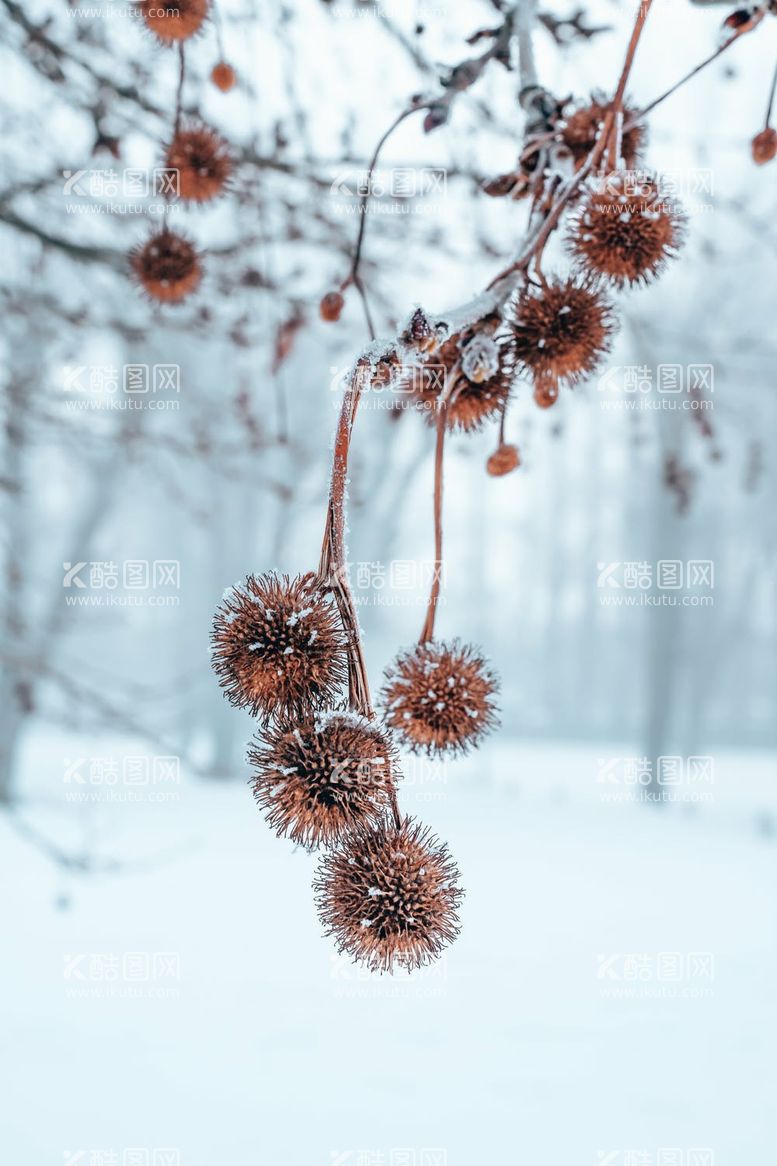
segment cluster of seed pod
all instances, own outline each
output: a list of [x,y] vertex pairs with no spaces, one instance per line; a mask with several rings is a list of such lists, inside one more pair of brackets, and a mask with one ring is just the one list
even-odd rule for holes
[[[429,322],[430,342],[404,374],[404,391],[431,421],[436,415],[431,407],[444,390],[448,395],[447,428],[471,433],[493,419],[500,421],[500,441],[487,463],[488,473],[501,477],[520,466],[519,449],[504,441],[504,414],[521,379],[531,382],[535,404],[543,409],[555,405],[563,387],[573,387],[593,374],[608,351],[617,327],[610,291],[650,283],[679,251],[685,236],[685,214],[676,199],[663,189],[661,178],[640,167],[646,132],[628,107],[621,114],[620,156],[612,162],[602,150],[600,164],[591,172],[589,160],[598,143],[609,107],[603,98],[595,96],[570,108],[552,103],[540,151],[530,137],[517,170],[485,185],[491,196],[521,198],[531,193],[536,205],[549,209],[564,180],[573,191],[560,219],[570,265],[566,274],[543,274],[540,253],[526,263],[510,296],[461,330],[442,332]],[[564,178],[548,169],[548,158],[567,166]],[[576,185],[573,180],[586,166],[586,172]]]
[[386,674],[383,721],[350,708],[345,695],[352,643],[323,579],[313,574],[292,578],[268,573],[228,588],[216,613],[212,636],[212,663],[230,702],[249,711],[261,723],[248,752],[255,801],[276,833],[307,849],[324,849],[315,885],[319,916],[341,950],[375,970],[417,967],[436,957],[458,932],[458,907],[462,896],[456,868],[445,846],[417,821],[399,814],[395,789],[399,775],[396,739],[411,749],[439,757],[465,750],[495,723],[495,680],[483,661],[471,648],[427,642],[400,656]]
[[[201,205],[212,202],[227,190],[233,166],[228,145],[218,131],[200,121],[184,124],[181,113],[186,43],[203,31],[211,15],[212,0],[176,0],[167,4],[153,0],[138,0],[137,7],[146,28],[161,46],[177,49],[180,63],[180,80],[173,132],[163,151],[163,166],[171,180],[163,193],[166,199],[189,205]],[[130,253],[131,275],[153,302],[179,305],[199,287],[203,273],[202,258],[195,244],[185,233],[172,230],[165,219],[161,228],[154,231]],[[236,79],[233,67],[221,58],[213,67],[210,80],[222,93],[233,89]]]

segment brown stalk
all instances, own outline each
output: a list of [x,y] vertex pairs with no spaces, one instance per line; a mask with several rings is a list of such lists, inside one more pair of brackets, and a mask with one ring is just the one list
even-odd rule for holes
[[447,375],[446,384],[440,396],[437,407],[433,505],[435,558],[434,563],[434,571],[426,615],[419,639],[419,645],[433,640],[436,613],[440,595],[443,564],[443,535],[442,514],[443,490],[444,447],[448,409],[454,395],[454,386],[460,370],[460,365],[457,361]]
[[[339,416],[335,439],[329,497],[318,574],[321,584],[332,593],[347,637],[348,645],[349,707],[371,721],[375,715],[371,699],[368,676],[357,612],[349,582],[345,551],[345,505],[350,445],[354,423],[361,395],[370,374],[370,362],[364,356],[358,363],[346,386]],[[389,794],[393,816],[398,829],[402,821],[393,783]]]

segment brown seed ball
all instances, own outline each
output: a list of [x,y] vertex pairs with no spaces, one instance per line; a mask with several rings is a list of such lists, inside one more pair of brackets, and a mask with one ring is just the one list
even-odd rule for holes
[[[608,103],[604,100],[592,97],[589,102],[571,109],[559,124],[558,134],[559,138],[571,153],[576,171],[582,167],[595,144],[608,111]],[[644,125],[636,124],[622,134],[621,149],[623,164],[626,169],[634,169],[645,145],[646,133]],[[624,124],[637,112],[634,108],[624,106],[623,112]]]
[[520,456],[518,448],[511,444],[502,444],[487,460],[487,472],[492,476],[504,476],[515,470],[520,464]]
[[777,154],[777,130],[768,126],[754,137],[751,144],[753,161],[758,165],[765,165],[774,159]]
[[162,43],[169,45],[187,40],[199,32],[207,17],[209,5],[208,0],[137,0],[139,11],[146,26]]
[[231,65],[224,61],[219,61],[213,68],[210,75],[212,83],[222,92],[228,92],[233,88],[236,82],[236,75],[235,71]]
[[470,433],[478,430],[490,419],[502,413],[509,399],[513,377],[513,367],[508,352],[495,341],[493,334],[499,322],[495,316],[479,322],[478,326],[453,335],[446,340],[419,365],[409,370],[401,388],[424,413],[425,418],[431,425],[436,423],[436,405],[446,387],[448,391],[445,428]]
[[322,297],[319,307],[321,318],[328,322],[335,322],[339,320],[344,307],[345,301],[344,297],[339,291],[330,291]]
[[369,822],[376,824],[390,805],[390,792],[393,787],[393,749],[385,732],[365,719],[351,713],[333,712],[299,722],[273,725],[260,736],[249,750],[248,759],[256,771],[252,782],[255,799],[277,834],[307,848],[334,843],[348,830]]
[[609,348],[615,327],[611,304],[595,285],[582,277],[548,282],[541,286],[528,286],[508,308],[505,321],[509,331],[504,341],[517,365],[534,378],[535,384],[562,383],[572,386],[593,372]]
[[164,228],[154,234],[144,243],[134,249],[130,256],[131,271],[136,279],[152,299],[165,303],[179,303],[195,290],[201,281],[202,269],[199,257],[192,243],[184,236]]
[[472,647],[454,641],[449,643],[427,642],[402,653],[386,671],[381,698],[386,722],[406,746],[414,752],[437,756],[466,752],[497,724],[495,697],[498,681],[483,659]]
[[409,970],[431,963],[458,936],[459,928],[458,911],[463,894],[458,884],[460,875],[445,845],[412,818],[405,818],[399,827],[388,817],[376,829],[362,828],[345,838],[341,844],[322,858],[314,885],[318,913],[327,933],[335,938],[339,950],[372,970],[391,973],[395,966]]
[[227,145],[217,132],[205,125],[199,125],[178,131],[166,149],[165,163],[167,168],[178,172],[178,192],[181,199],[200,203],[209,201],[224,192],[232,169],[232,165]]
[[634,177],[621,173],[611,175],[591,187],[581,208],[571,220],[566,244],[582,271],[605,277],[617,286],[644,283],[659,274],[668,260],[675,258],[684,240],[686,218],[678,203],[661,192],[659,180],[648,176]]
[[347,677],[346,656],[347,640],[335,608],[330,599],[311,574],[294,578],[269,573],[259,576],[248,576],[245,583],[228,589],[214,618],[211,649],[213,666],[230,702],[267,721],[272,715],[302,716],[311,708],[332,702]]

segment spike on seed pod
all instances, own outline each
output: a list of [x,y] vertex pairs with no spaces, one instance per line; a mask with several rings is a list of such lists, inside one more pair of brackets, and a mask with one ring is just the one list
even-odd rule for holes
[[218,61],[214,66],[210,74],[210,78],[215,87],[222,92],[228,92],[233,88],[236,82],[236,75],[235,71],[231,65],[224,61]]
[[582,206],[571,219],[566,240],[567,246],[581,269],[595,276],[603,276],[617,286],[645,283],[659,274],[667,262],[676,257],[685,237],[686,216],[677,202],[662,192],[658,178],[645,175],[635,182],[631,176],[621,171],[591,185]]
[[367,823],[377,824],[382,814],[390,808],[390,794],[393,788],[394,753],[390,739],[379,727],[352,713],[336,711],[300,721],[274,724],[257,738],[249,750],[248,759],[254,770],[253,789],[256,802],[265,813],[268,823],[278,834],[308,848],[335,843],[346,831]]
[[347,639],[332,601],[312,575],[290,577],[269,573],[247,577],[245,583],[228,589],[215,615],[211,643],[212,663],[229,700],[267,722],[272,715],[300,715],[314,707],[333,702],[347,678]]
[[473,648],[454,641],[449,643],[426,642],[400,654],[386,672],[381,698],[386,722],[411,751],[436,756],[466,752],[497,724],[496,694],[498,681],[480,654]]
[[777,130],[771,127],[767,127],[756,135],[753,139],[751,145],[753,161],[758,165],[764,165],[772,161],[777,155]]
[[136,0],[138,9],[145,26],[164,44],[169,46],[189,39],[200,31],[208,15],[209,4],[207,0]]
[[[592,97],[587,104],[579,105],[564,115],[558,126],[558,135],[561,141],[570,151],[575,169],[579,169],[583,166],[595,144],[609,108],[607,102],[597,97]],[[622,134],[621,151],[624,169],[634,169],[644,148],[646,137],[645,125],[635,124]],[[624,123],[628,122],[638,110],[624,105],[623,112]]]
[[520,455],[517,446],[503,443],[492,453],[488,459],[486,468],[489,475],[497,477],[507,475],[520,466]]
[[611,304],[591,279],[577,278],[549,281],[538,287],[533,285],[526,287],[507,309],[505,320],[508,330],[503,342],[518,367],[533,377],[536,385],[553,384],[557,393],[559,384],[573,386],[594,371],[603,356],[609,348],[615,328]]
[[153,233],[146,242],[137,246],[130,254],[130,265],[133,276],[151,298],[160,302],[174,304],[181,302],[198,287],[202,276],[200,259],[193,245],[185,236],[169,230],[165,227],[160,231]]
[[167,168],[177,172],[179,197],[184,201],[207,202],[224,192],[231,173],[232,167],[227,144],[216,131],[205,125],[197,125],[179,130],[167,147],[165,161]]
[[338,291],[333,290],[328,292],[322,297],[319,307],[320,315],[323,320],[329,322],[337,322],[340,318],[345,302],[344,296]]
[[409,970],[431,963],[459,934],[458,912],[463,893],[459,886],[460,874],[447,848],[430,831],[412,818],[405,818],[398,827],[388,816],[377,828],[361,827],[321,859],[314,887],[318,914],[328,934],[335,938],[338,950],[374,971],[391,972],[397,967]]

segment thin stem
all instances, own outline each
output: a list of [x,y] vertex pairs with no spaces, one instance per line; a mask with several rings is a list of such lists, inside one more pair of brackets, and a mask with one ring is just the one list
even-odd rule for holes
[[448,412],[448,403],[444,396],[439,401],[436,425],[436,441],[434,471],[434,502],[433,506],[434,524],[434,572],[426,616],[419,640],[420,645],[433,640],[435,619],[441,589],[443,532],[442,523],[444,443]]
[[765,128],[768,129],[770,127],[771,119],[775,98],[775,93],[777,90],[777,66],[776,64],[772,80],[770,92],[767,107],[765,121]]
[[185,79],[185,54],[184,45],[183,41],[179,43],[179,79],[177,88],[174,127],[174,135],[177,136],[179,132],[182,116],[182,109],[183,91]]
[[[750,26],[742,31],[737,31],[709,56],[697,65],[648,105],[628,119],[624,127],[625,132],[640,122],[659,105],[676,92],[705,68],[716,60],[747,32],[752,30]],[[777,72],[774,77],[777,81]]]
[[409,116],[428,107],[428,103],[418,103],[404,109],[394,120],[378,141],[368,165],[365,187],[359,197],[359,225],[354,253],[349,274],[340,287],[342,292],[353,283],[360,296],[364,309],[367,324],[371,339],[375,339],[375,332],[364,286],[359,271],[364,246],[373,175],[383,148],[395,131]]

